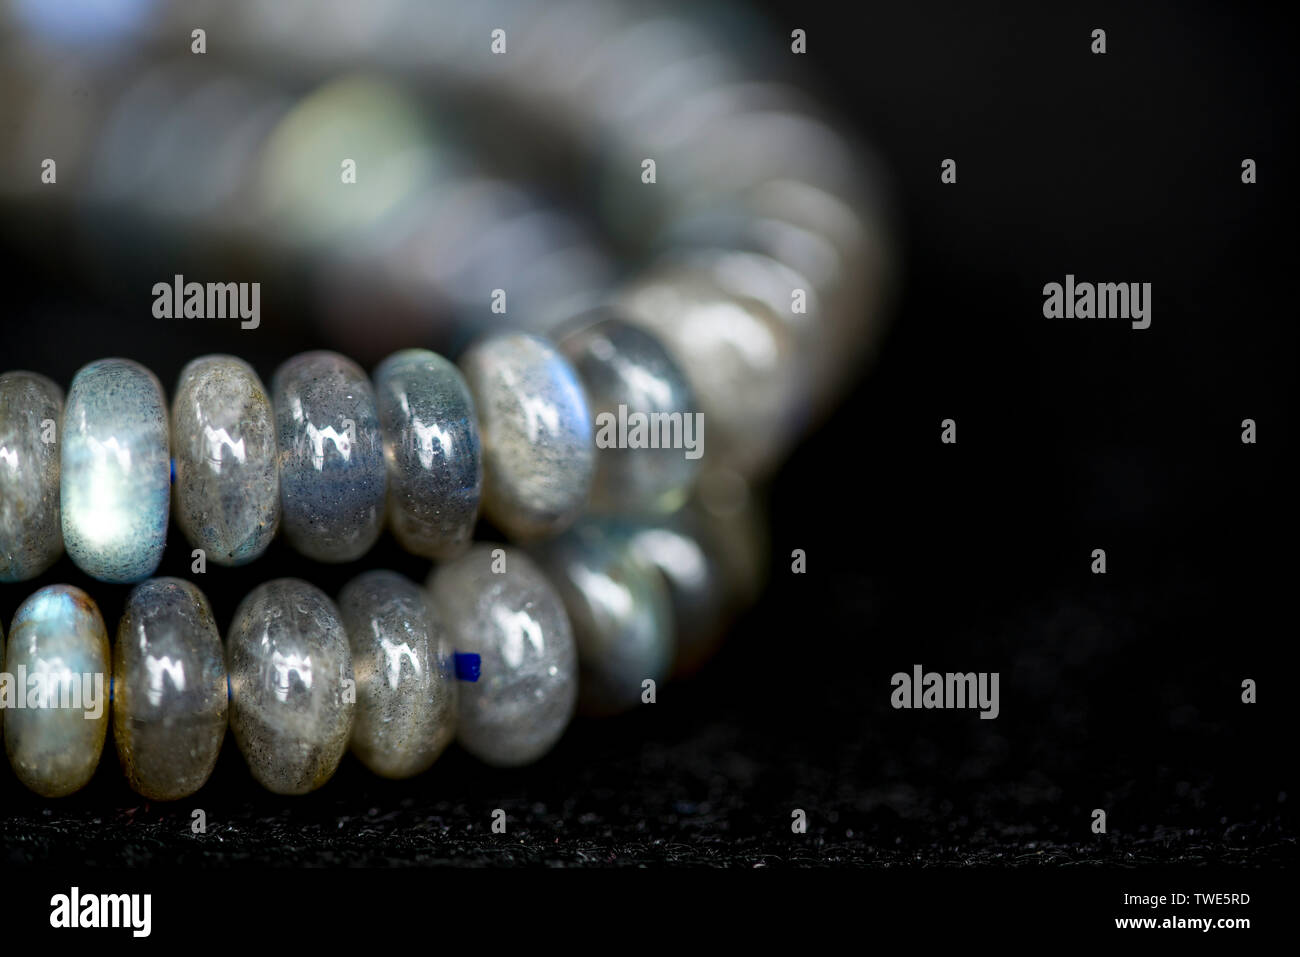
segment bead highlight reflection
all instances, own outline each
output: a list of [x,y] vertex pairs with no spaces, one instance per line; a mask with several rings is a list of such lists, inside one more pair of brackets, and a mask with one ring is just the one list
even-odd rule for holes
[[168,417],[162,387],[151,371],[127,359],[105,359],[88,364],[77,373],[70,388],[63,418],[61,489],[63,537],[68,554],[85,573],[108,583],[129,583],[148,577],[157,569],[165,546],[169,517],[171,472]]

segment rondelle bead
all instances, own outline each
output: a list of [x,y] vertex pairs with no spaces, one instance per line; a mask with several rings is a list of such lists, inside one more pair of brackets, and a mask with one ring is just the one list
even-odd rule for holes
[[0,582],[18,582],[38,576],[58,558],[63,549],[60,507],[60,445],[63,391],[46,377],[29,372],[0,373]]
[[380,364],[374,374],[377,409],[383,433],[388,475],[388,511],[390,528],[402,546],[411,552],[427,558],[446,559],[460,554],[468,547],[476,520],[482,485],[482,464],[476,411],[465,380],[454,364],[428,350],[410,349],[393,354]]
[[458,736],[462,746],[488,764],[515,767],[538,759],[558,741],[573,715],[577,694],[577,659],[571,627],[557,592],[529,557],[516,549],[477,545],[463,556],[436,569],[430,580],[434,603],[450,631],[454,652],[480,655],[480,673],[477,681],[461,681],[458,696]]
[[3,728],[7,754],[15,774],[28,788],[45,797],[60,797],[73,793],[89,782],[98,765],[108,727],[110,648],[102,617],[93,600],[77,587],[53,584],[37,591],[22,603],[15,615],[7,643],[5,689],[0,697],[7,714]]
[[228,634],[226,654],[231,693],[230,727],[253,776],[266,788],[278,794],[305,794],[317,788],[333,775],[347,747],[352,726],[354,707],[352,662],[346,633],[334,603],[318,588],[298,579],[278,579],[257,587],[240,603]]
[[568,332],[560,340],[557,347],[573,363],[584,386],[592,411],[597,451],[591,506],[597,512],[669,513],[681,506],[690,493],[704,449],[703,416],[683,372],[655,336],[622,320],[608,316]]
[[587,503],[594,472],[593,422],[585,395],[574,368],[547,341],[527,333],[505,333],[479,340],[460,360],[478,413],[484,466],[483,506],[488,518],[515,540],[535,539],[554,534],[571,524]]
[[660,524],[617,521],[610,528],[611,533],[625,539],[631,549],[660,572],[666,582],[673,613],[676,651],[673,670],[675,675],[687,675],[696,671],[715,651],[723,635],[733,603],[723,569],[710,547],[713,543],[704,535],[694,508],[689,506]]
[[174,578],[157,578],[138,585],[129,596],[118,628],[113,664],[113,733],[120,762],[130,787],[152,800],[175,800],[192,794],[205,784],[215,764],[226,733],[228,695],[223,647],[209,604],[202,592],[189,582]]
[[361,369],[351,360],[329,351],[303,353],[282,364],[273,376],[274,405],[278,434],[283,525],[289,543],[304,555],[322,562],[344,562],[358,559],[375,544],[383,524],[387,478],[373,388]]
[[171,476],[168,416],[162,388],[154,374],[131,360],[107,359],[90,363],[76,374],[69,391],[63,419],[61,482],[62,530],[67,553],[80,568],[94,578],[113,583],[135,582],[151,576],[161,560],[168,532]]
[[573,630],[579,661],[579,706],[584,713],[602,715],[628,710],[641,702],[647,679],[658,685],[669,676],[674,657],[673,615],[666,584],[657,569],[631,548],[626,540],[610,535],[591,519],[581,522],[556,539],[536,547],[539,560],[561,596]]
[[367,767],[383,777],[398,779],[414,776],[430,767],[455,736],[457,688],[449,636],[426,591],[393,571],[367,571],[348,583],[340,594],[339,607],[349,640],[356,683],[356,708],[350,748]]
[[750,477],[769,474],[806,422],[810,409],[807,370],[803,365],[799,334],[768,301],[727,288],[718,278],[696,268],[674,264],[643,275],[619,294],[618,309],[633,323],[649,330],[663,343],[690,381],[709,427],[709,461],[725,463]]
[[231,356],[215,355],[192,360],[182,371],[173,403],[172,444],[175,466],[175,506],[178,523],[193,546],[203,549],[208,559],[219,565],[240,565],[261,556],[278,529],[281,507],[274,418],[271,403],[260,379],[247,363]]

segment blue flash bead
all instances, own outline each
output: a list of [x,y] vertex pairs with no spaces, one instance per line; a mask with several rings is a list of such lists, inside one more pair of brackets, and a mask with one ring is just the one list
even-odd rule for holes
[[91,363],[79,371],[72,382],[64,412],[61,476],[62,531],[67,553],[84,572],[100,580],[115,583],[137,582],[153,574],[160,562],[166,542],[170,507],[170,462],[168,417],[162,386],[151,372],[129,359],[107,359]]
[[376,543],[384,520],[387,479],[382,436],[371,382],[354,362],[335,353],[320,351],[301,354],[283,363],[273,376],[272,387],[278,435],[283,528],[291,545],[307,557],[324,562],[347,562],[361,557]]
[[[17,609],[9,636],[5,661],[12,694],[21,698],[5,696],[4,744],[13,770],[25,786],[45,797],[61,797],[75,792],[88,783],[98,766],[108,726],[110,650],[103,619],[93,600],[81,590],[69,585],[52,585],[35,592]],[[19,673],[27,676],[23,687],[16,686]]]

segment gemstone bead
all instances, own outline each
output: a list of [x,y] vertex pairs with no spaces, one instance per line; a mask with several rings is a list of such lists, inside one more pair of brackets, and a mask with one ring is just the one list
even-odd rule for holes
[[63,391],[48,378],[29,372],[11,372],[0,375],[0,582],[18,582],[38,576],[57,560],[63,549],[60,504],[60,445]]
[[387,483],[382,441],[373,388],[361,369],[350,360],[335,353],[319,351],[301,354],[287,361],[275,372],[272,384],[280,454],[280,478],[284,530],[291,545],[306,556],[322,562],[344,562],[358,559],[373,546],[382,528]]
[[118,756],[129,785],[138,793],[153,800],[175,800],[195,793],[207,780],[217,760],[227,727],[227,682],[223,648],[209,603],[201,591],[189,582],[174,578],[155,578],[140,585],[131,592],[118,628],[113,665],[113,729]]
[[714,652],[722,637],[732,604],[723,570],[701,530],[694,509],[688,506],[660,524],[640,522],[618,522],[611,527],[611,533],[624,539],[635,553],[658,570],[666,583],[673,614],[676,650],[673,672],[678,675],[687,675],[696,671]]
[[430,581],[434,603],[447,625],[455,652],[480,655],[479,680],[460,682],[458,706],[458,736],[463,747],[484,761],[497,766],[517,766],[537,760],[559,740],[573,715],[577,693],[577,659],[571,627],[558,594],[532,560],[516,549],[477,545],[463,556],[436,569]]
[[137,582],[154,573],[161,559],[168,531],[171,475],[167,411],[162,388],[153,373],[128,359],[108,359],[90,363],[77,373],[69,391],[63,419],[61,482],[62,528],[67,553],[84,572],[100,580],[114,583]]
[[630,321],[657,336],[691,381],[709,429],[709,462],[724,463],[749,477],[768,475],[805,424],[811,411],[807,373],[801,362],[800,335],[770,302],[727,288],[720,278],[692,265],[669,264],[636,280],[619,295],[618,308]]
[[593,512],[670,513],[682,505],[690,493],[704,448],[703,422],[691,388],[680,368],[652,334],[608,315],[566,333],[559,341],[559,349],[574,365],[586,390],[596,430],[596,469],[591,502]]
[[5,690],[0,696],[8,713],[4,725],[5,747],[14,773],[30,789],[45,797],[61,797],[75,792],[88,783],[98,766],[108,726],[110,650],[103,619],[93,600],[81,590],[67,584],[42,587],[21,604],[14,617],[7,644]]
[[376,401],[383,434],[389,486],[388,503],[390,528],[405,549],[426,558],[447,559],[461,553],[470,545],[482,487],[482,466],[477,417],[472,397],[458,368],[443,357],[425,350],[412,349],[396,353],[381,363],[374,373]]
[[590,519],[580,523],[561,536],[538,547],[539,560],[561,596],[573,628],[580,666],[580,707],[585,713],[606,715],[628,710],[641,702],[646,679],[659,684],[669,676],[675,652],[672,612],[666,585],[658,570],[629,547],[627,542],[609,534]]
[[593,423],[586,398],[574,368],[544,339],[525,333],[506,333],[482,339],[463,356],[460,363],[478,411],[483,448],[484,479],[483,504],[486,515],[507,534],[517,540],[536,539],[557,533],[572,523],[587,503],[594,472]]
[[367,767],[383,777],[399,779],[416,775],[431,766],[455,735],[457,688],[449,636],[426,591],[392,571],[373,571],[362,574],[348,583],[340,594],[339,607],[349,640],[356,683],[356,708],[350,748]]
[[216,354],[191,361],[182,372],[173,402],[172,445],[175,463],[175,506],[177,521],[193,546],[203,549],[208,559],[219,565],[241,565],[261,556],[277,531],[280,518],[280,495],[275,426],[270,399],[256,373],[241,359]]
[[228,634],[226,654],[231,693],[230,727],[253,776],[267,789],[279,794],[305,794],[319,787],[333,775],[347,747],[354,715],[353,672],[347,636],[335,604],[319,589],[298,579],[278,579],[257,587],[240,603]]

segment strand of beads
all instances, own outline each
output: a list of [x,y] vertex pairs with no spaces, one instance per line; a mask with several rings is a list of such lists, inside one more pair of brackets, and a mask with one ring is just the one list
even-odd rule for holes
[[[111,650],[101,613],[89,595],[71,585],[47,585],[18,608],[6,645],[0,642],[0,707],[7,754],[20,781],[47,798],[71,794],[88,783],[98,765],[109,725],[106,690],[112,690],[112,723],[117,753],[130,787],[150,799],[173,800],[193,794],[208,781],[229,728],[255,779],[276,794],[303,794],[331,778],[349,745],[360,761],[379,775],[400,780],[427,770],[457,734],[464,748],[492,765],[515,766],[539,759],[559,740],[574,713],[578,690],[577,654],[567,612],[549,581],[523,551],[480,545],[438,568],[425,589],[390,571],[366,571],[344,586],[337,604],[316,587],[297,579],[277,579],[253,589],[236,611],[223,647],[208,601],[194,584],[175,578],[150,579],[132,589]],[[456,682],[454,654],[475,655],[480,671],[473,682]]]
[[171,508],[189,541],[217,565],[240,565],[260,557],[280,527],[294,549],[320,562],[356,561],[374,545],[386,520],[404,548],[425,558],[451,558],[467,549],[480,508],[515,541],[538,540],[564,531],[587,507],[594,482],[597,508],[657,514],[677,509],[688,495],[697,471],[686,449],[595,448],[595,416],[618,413],[690,415],[691,391],[677,366],[652,336],[616,319],[603,318],[572,331],[562,341],[578,368],[554,344],[529,333],[505,333],[487,337],[466,351],[459,368],[430,351],[405,349],[380,363],[372,382],[354,362],[331,352],[304,353],[287,361],[274,374],[270,396],[252,367],[232,356],[207,356],[189,363],[180,375],[169,419],[162,386],[152,373],[128,359],[106,359],[86,365],[74,378],[65,404],[58,386],[30,372],[0,374],[0,581],[24,581],[45,571],[64,548],[79,568],[100,581],[131,584],[152,575],[162,558]]
[[[759,582],[737,565],[761,553],[745,534],[730,540],[709,531],[710,522],[731,520],[691,505],[663,524],[586,520],[543,550],[567,559],[540,565],[521,549],[480,544],[436,568],[423,589],[392,571],[364,571],[342,589],[337,604],[317,588],[298,579],[279,579],[255,588],[237,608],[223,646],[208,600],[194,584],[174,578],[150,579],[130,592],[111,651],[103,618],[91,596],[71,585],[47,585],[24,600],[14,617],[6,644],[0,626],[0,725],[13,771],[26,786],[47,798],[71,794],[87,784],[98,766],[110,719],[119,760],[130,787],[152,800],[175,800],[201,789],[214,768],[228,726],[255,779],[276,793],[300,795],[330,779],[348,746],[368,769],[387,778],[406,778],[428,769],[453,739],[486,763],[512,767],[538,760],[560,739],[576,708],[605,715],[637,701],[647,669],[666,672],[675,633],[680,637],[678,671],[697,667],[737,606],[753,598]],[[474,674],[457,682],[456,658],[475,660]]]

